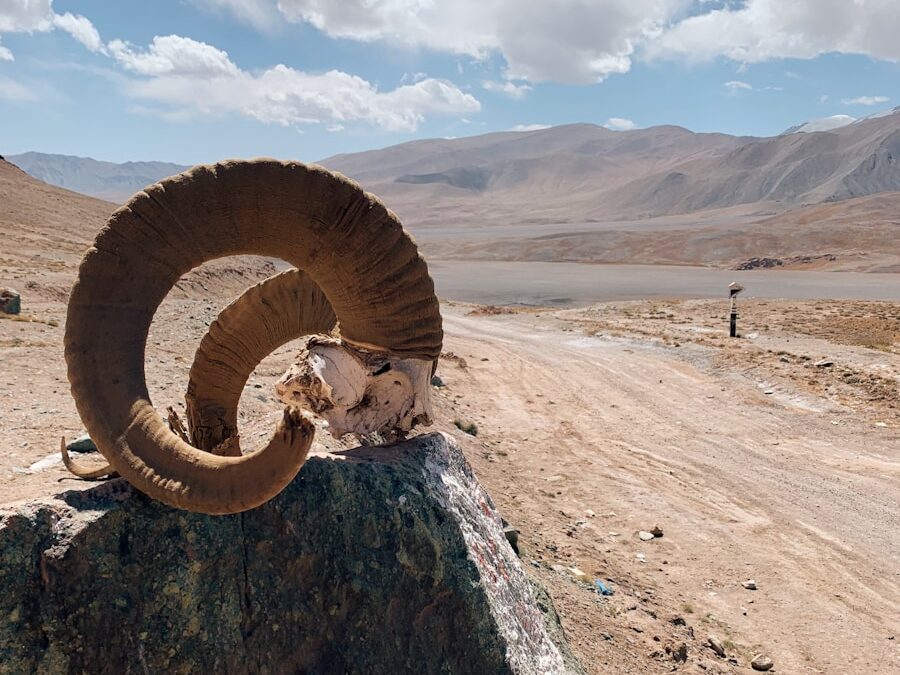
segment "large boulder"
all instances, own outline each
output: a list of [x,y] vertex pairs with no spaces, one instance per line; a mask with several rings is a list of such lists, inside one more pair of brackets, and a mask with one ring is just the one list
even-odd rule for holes
[[296,480],[283,493],[259,509],[232,516],[214,517],[171,509],[134,491],[120,479],[96,487],[77,489],[44,499],[0,508],[0,672],[85,673],[555,673],[576,671],[549,600],[532,586],[505,538],[500,517],[457,446],[444,434],[430,434],[388,448],[362,448],[309,459]]
[[0,312],[8,314],[19,314],[21,310],[21,301],[20,294],[15,290],[11,288],[0,288]]

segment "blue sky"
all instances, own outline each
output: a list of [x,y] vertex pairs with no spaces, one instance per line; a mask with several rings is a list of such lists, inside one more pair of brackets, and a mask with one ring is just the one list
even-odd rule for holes
[[189,164],[231,157],[265,155],[311,161],[339,153],[370,149],[419,138],[463,136],[530,126],[590,122],[621,129],[674,123],[693,130],[771,136],[800,121],[839,114],[860,117],[900,104],[900,4],[894,0],[562,0],[535,2],[524,0],[175,0],[149,3],[126,0],[0,0],[0,153],[13,154],[30,150],[90,156],[113,161],[156,159]]

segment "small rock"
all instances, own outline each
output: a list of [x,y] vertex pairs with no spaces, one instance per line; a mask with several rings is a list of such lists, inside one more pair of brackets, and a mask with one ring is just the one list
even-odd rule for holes
[[655,539],[654,535],[650,532],[646,531],[639,531],[638,535],[641,541],[649,541]]
[[66,447],[69,452],[77,452],[81,453],[98,452],[97,447],[88,434],[83,434],[67,444]]
[[726,656],[726,652],[724,647],[720,641],[714,636],[709,636],[707,643],[710,648],[720,657],[725,658]]
[[663,537],[664,534],[662,529],[659,525],[655,525],[650,531],[650,532],[655,538],[659,538]]
[[774,661],[770,658],[762,654],[758,654],[751,660],[751,667],[757,671],[770,671],[774,666]]
[[758,589],[756,582],[752,578],[742,582],[741,584],[745,589],[750,590],[754,590],[754,591]]
[[572,577],[579,581],[590,582],[591,578],[583,571],[576,567],[569,567],[567,570]]
[[815,361],[813,365],[820,368],[828,368],[833,367],[834,363],[832,360],[822,359],[823,360]]
[[438,375],[436,374],[431,377],[431,385],[438,388],[446,386],[444,380]]
[[673,660],[679,663],[683,663],[686,662],[688,654],[688,649],[686,643],[682,642],[673,650],[672,655]]
[[609,633],[607,632],[603,632],[602,631],[601,636],[604,640],[609,641],[613,640],[613,636]]
[[11,288],[2,288],[0,291],[0,312],[13,315],[19,314],[21,310],[20,294],[15,290]]
[[674,616],[670,621],[673,625],[678,626],[687,626],[686,621],[683,617],[679,616]]

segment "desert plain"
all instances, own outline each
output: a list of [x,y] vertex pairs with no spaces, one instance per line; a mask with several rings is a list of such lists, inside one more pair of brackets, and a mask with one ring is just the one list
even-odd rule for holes
[[[442,252],[420,235],[441,298],[446,336],[433,393],[437,428],[455,436],[507,521],[518,530],[523,566],[549,590],[575,652],[590,673],[722,672],[749,672],[752,656],[764,652],[782,673],[896,673],[900,664],[900,274],[818,270],[731,270],[720,267],[591,265],[527,260],[485,263]],[[59,462],[58,442],[84,433],[67,385],[62,349],[67,297],[80,257],[115,205],[46,185],[0,162],[5,247],[0,259],[0,283],[22,293],[22,314],[0,317],[0,504],[83,488]],[[188,274],[164,302],[152,326],[146,354],[149,389],[156,408],[182,410],[188,370],[201,337],[220,309],[243,288],[275,271],[278,261],[244,258],[212,262]],[[280,413],[273,387],[298,348],[288,343],[258,366],[240,401],[244,447],[260,446]],[[747,289],[739,299],[739,339],[728,338],[727,282],[738,279]],[[319,431],[315,453],[351,446]],[[672,659],[683,643],[688,657],[683,665]],[[709,647],[710,636],[725,649],[724,659]],[[615,592],[609,597],[597,593],[596,579]]]

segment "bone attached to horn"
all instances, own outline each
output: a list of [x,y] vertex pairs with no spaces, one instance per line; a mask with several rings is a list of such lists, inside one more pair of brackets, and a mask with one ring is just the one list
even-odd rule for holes
[[439,355],[442,341],[441,319],[432,281],[412,240],[389,210],[351,181],[318,167],[269,159],[200,166],[146,188],[113,214],[84,258],[70,296],[65,339],[68,374],[77,408],[88,432],[113,469],[150,496],[177,507],[209,513],[234,513],[262,504],[283,489],[303,465],[314,428],[295,408],[288,408],[269,444],[260,451],[239,457],[219,457],[197,449],[173,434],[153,407],[146,388],[143,358],[148,329],[159,303],[184,273],[208,260],[229,255],[252,254],[281,258],[306,272],[332,306],[346,343],[396,359],[417,359],[432,363]]
[[239,400],[245,384],[255,368],[265,357],[288,342],[306,335],[331,332],[337,322],[329,301],[308,275],[298,270],[290,270],[269,278],[248,289],[219,313],[202,339],[190,370],[186,401],[186,412],[192,446],[218,454],[240,455],[237,422]]
[[382,353],[358,349],[339,340],[316,336],[310,339],[296,361],[276,385],[276,394],[283,403],[311,410],[329,422],[329,430],[336,438],[351,433],[363,438],[374,433],[387,438],[401,438],[415,426],[431,424],[430,383],[433,362],[428,360],[392,358]]

